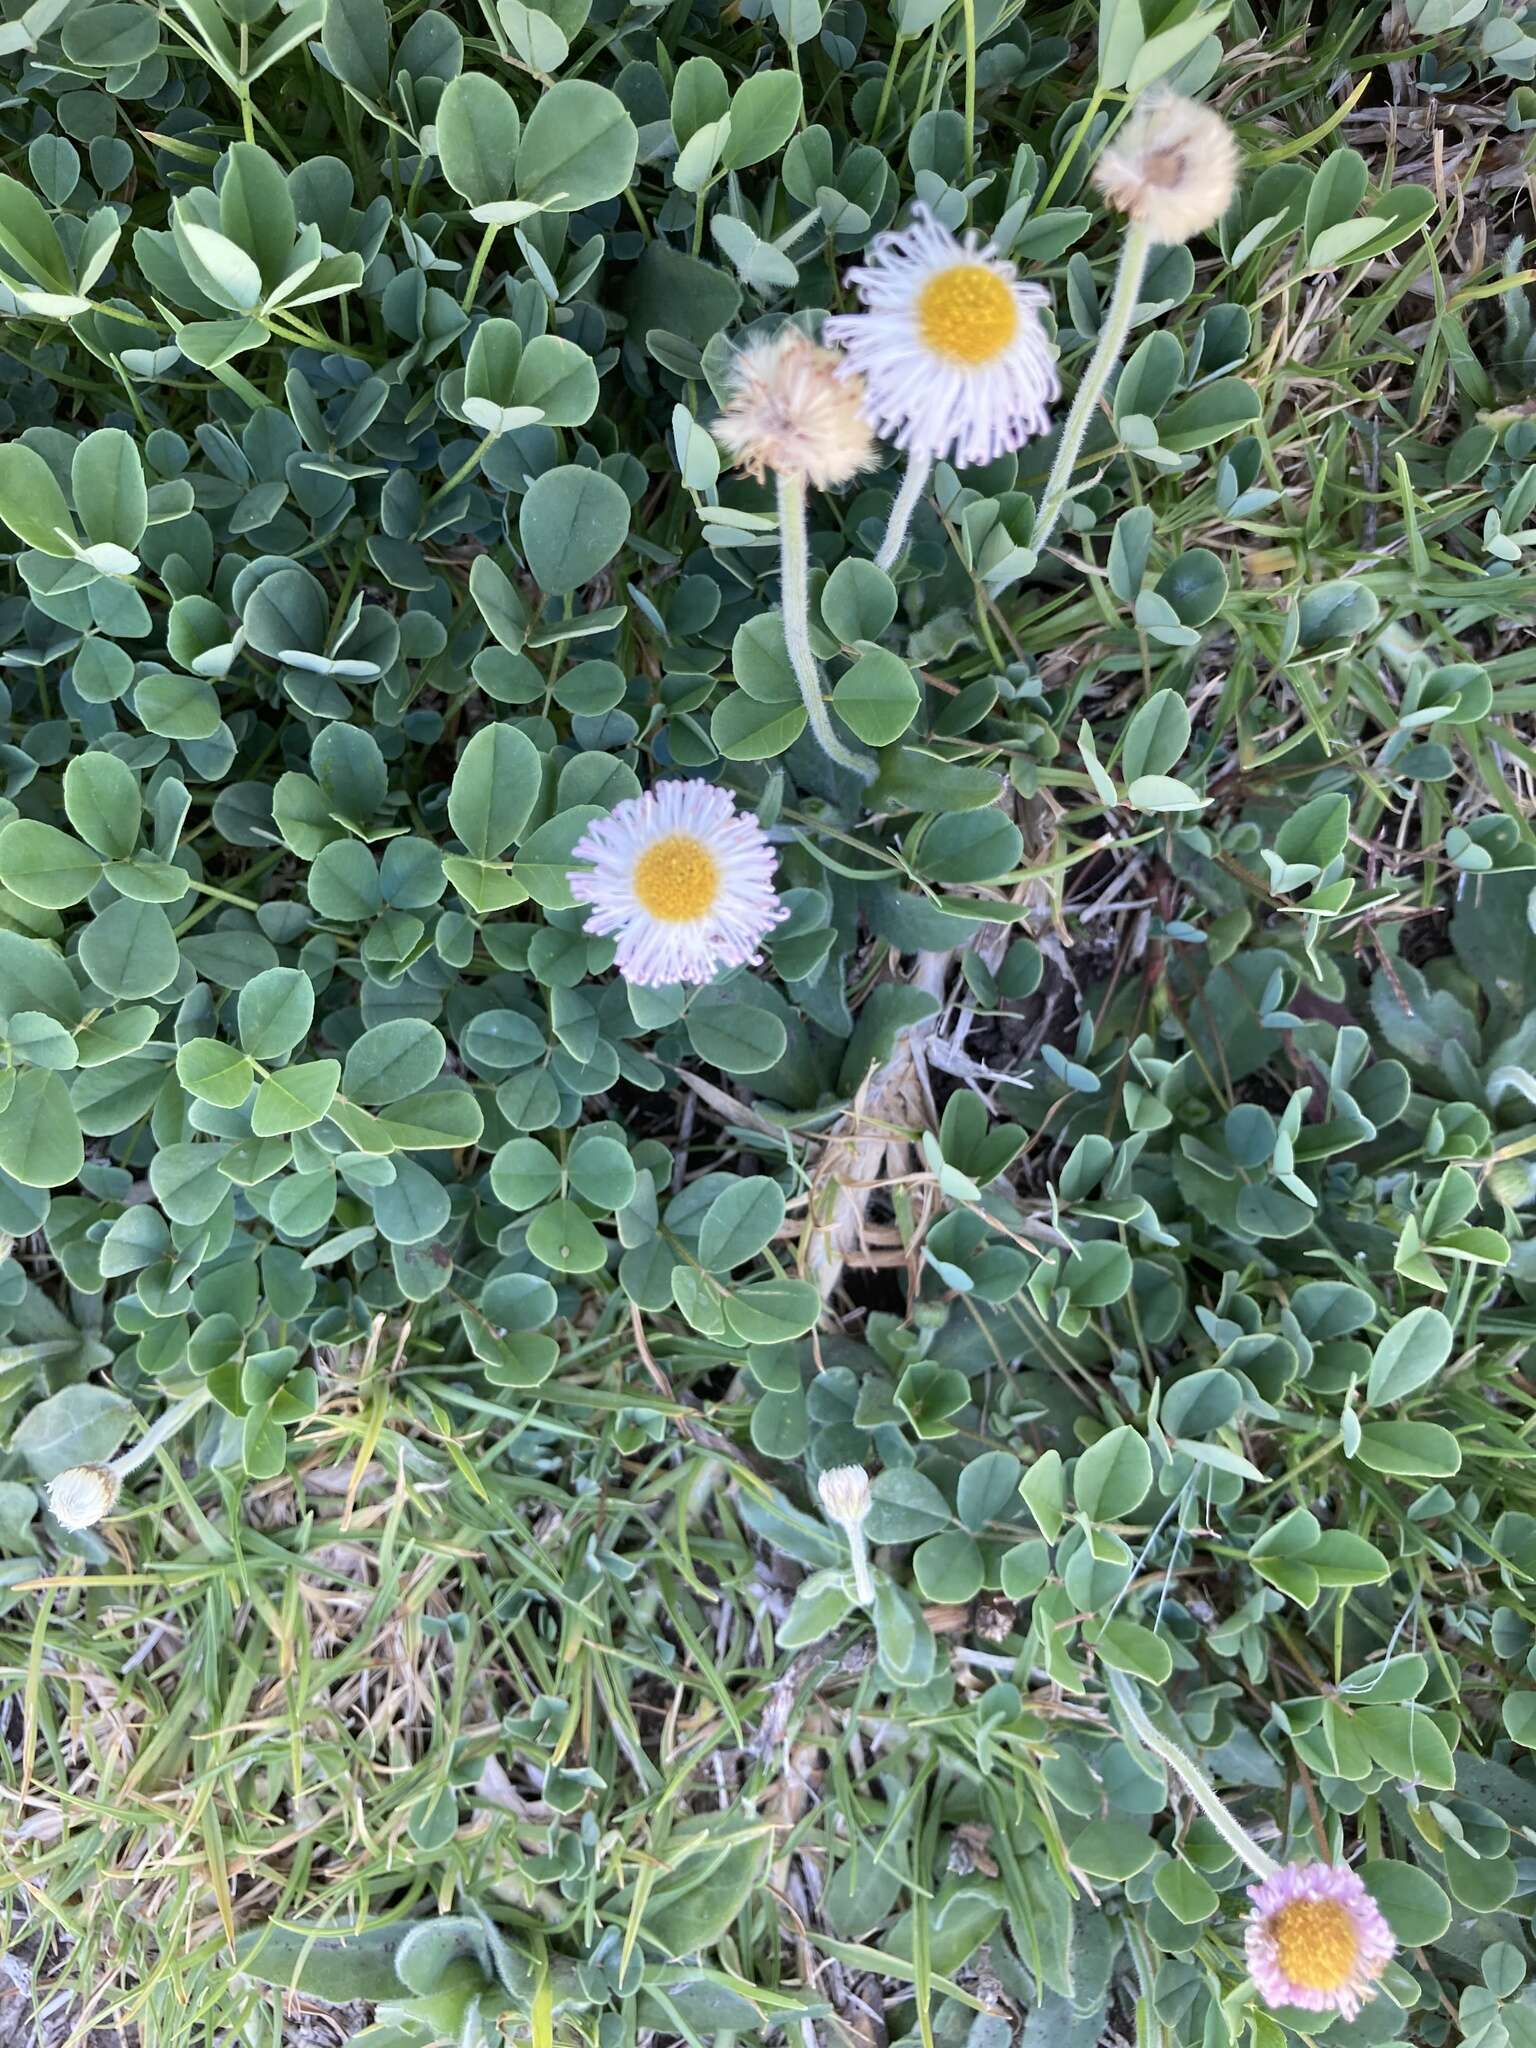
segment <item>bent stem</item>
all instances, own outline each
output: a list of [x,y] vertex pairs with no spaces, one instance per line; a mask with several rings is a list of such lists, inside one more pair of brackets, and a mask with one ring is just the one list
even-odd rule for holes
[[932,455],[924,451],[913,450],[909,457],[905,475],[892,506],[886,531],[875,559],[876,566],[889,573],[903,551],[917,505],[932,473]]
[[874,778],[878,764],[844,746],[833,730],[811,644],[809,628],[809,552],[806,519],[806,490],[803,476],[781,472],[778,476],[778,510],[781,540],[781,577],[783,618],[786,646],[812,732],[828,759],[867,782]]
[[210,1398],[210,1389],[205,1385],[167,1408],[140,1440],[128,1451],[111,1461],[110,1469],[119,1480],[124,1479],[146,1462],[160,1446],[206,1405]]
[[1144,1711],[1134,1685],[1124,1673],[1104,1665],[1101,1670],[1106,1685],[1138,1740],[1182,1780],[1189,1792],[1235,1854],[1262,1880],[1275,1876],[1278,1867],[1230,1813],[1215,1788],[1187,1752],[1158,1729]]
[[468,284],[461,303],[461,310],[467,313],[474,301],[498,232],[498,224],[492,223],[486,226],[472,264]]
[[1061,435],[1030,543],[1037,557],[1043,553],[1059,521],[1071,490],[1073,475],[1089,425],[1122,352],[1143,281],[1152,242],[1146,228],[1134,223],[1127,226],[1114,288],[1095,350],[1079,385]]

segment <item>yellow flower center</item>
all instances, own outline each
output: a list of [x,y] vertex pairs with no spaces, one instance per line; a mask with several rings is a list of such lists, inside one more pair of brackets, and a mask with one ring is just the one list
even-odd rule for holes
[[719,891],[720,871],[717,861],[705,845],[691,834],[675,833],[657,840],[637,859],[631,886],[642,909],[663,923],[682,923],[702,917],[713,907]]
[[1358,1962],[1359,1942],[1355,1921],[1347,1907],[1334,1899],[1301,1900],[1281,1908],[1273,1919],[1271,1929],[1281,1970],[1291,1982],[1305,1989],[1323,1992],[1337,1991],[1350,1981]]
[[966,261],[938,272],[925,283],[918,297],[917,316],[922,341],[937,355],[965,367],[979,367],[996,359],[1015,339],[1019,324],[1019,308],[1006,281],[984,264]]

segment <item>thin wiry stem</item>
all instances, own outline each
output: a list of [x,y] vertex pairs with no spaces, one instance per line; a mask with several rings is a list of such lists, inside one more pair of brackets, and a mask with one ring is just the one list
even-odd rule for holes
[[139,1441],[111,1463],[111,1469],[119,1479],[125,1478],[145,1463],[156,1449],[205,1406],[210,1398],[210,1391],[205,1385],[167,1408]]
[[930,453],[914,451],[909,456],[905,475],[892,506],[886,531],[875,559],[876,566],[889,573],[902,554],[917,505],[931,476],[933,463]]
[[1106,1666],[1103,1670],[1104,1681],[1137,1739],[1181,1779],[1190,1793],[1235,1854],[1263,1880],[1276,1874],[1278,1867],[1231,1814],[1210,1781],[1186,1751],[1157,1728],[1144,1711],[1134,1685],[1124,1673]]
[[1060,519],[1072,487],[1073,475],[1089,425],[1124,347],[1144,277],[1152,243],[1145,227],[1132,223],[1126,229],[1115,283],[1095,350],[1079,384],[1060,437],[1057,452],[1039,508],[1030,545],[1037,556],[1043,554]]
[[806,518],[805,478],[795,474],[778,474],[778,509],[780,526],[782,606],[786,646],[812,732],[828,759],[867,782],[874,778],[878,765],[871,759],[844,746],[835,733],[823,695],[820,675],[811,645],[809,625],[809,551]]
[[859,1604],[867,1608],[873,1605],[875,1593],[874,1582],[869,1563],[867,1543],[861,1522],[847,1521],[843,1525],[849,1545],[855,1585],[855,1597]]

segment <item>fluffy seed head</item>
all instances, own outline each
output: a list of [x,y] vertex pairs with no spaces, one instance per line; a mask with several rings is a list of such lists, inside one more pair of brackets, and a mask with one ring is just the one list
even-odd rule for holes
[[592,864],[567,876],[573,896],[592,907],[584,928],[592,934],[617,938],[616,967],[633,986],[708,983],[721,967],[753,963],[764,935],[789,914],[773,886],[775,854],[753,815],[736,813],[732,792],[707,783],[675,780],[617,804],[609,816],[592,824],[572,849],[572,858]]
[[734,368],[731,393],[713,432],[740,468],[761,482],[767,472],[803,478],[818,490],[839,486],[875,464],[873,438],[864,414],[862,380],[838,377],[841,360],[834,350],[817,345],[793,325],[785,325],[770,340],[751,343],[739,352]]
[[870,1478],[864,1469],[856,1466],[836,1466],[823,1471],[818,1479],[817,1488],[821,1504],[830,1519],[845,1526],[862,1524],[869,1512],[871,1504]]
[[1349,1866],[1310,1862],[1286,1866],[1248,1890],[1252,1905],[1245,1932],[1246,1960],[1260,1995],[1270,2007],[1291,2006],[1314,2012],[1336,2012],[1351,2021],[1372,1996],[1396,1946],[1383,1914],[1357,1874]]
[[55,1518],[66,1530],[80,1531],[94,1526],[113,1512],[122,1484],[110,1466],[103,1464],[87,1464],[67,1469],[47,1484],[48,1505]]
[[1181,244],[1220,221],[1235,193],[1239,164],[1236,140],[1226,121],[1212,108],[1171,92],[1148,93],[1133,110],[1112,145],[1101,154],[1093,170],[1093,182],[1109,203],[1147,230],[1155,242],[1166,245]]

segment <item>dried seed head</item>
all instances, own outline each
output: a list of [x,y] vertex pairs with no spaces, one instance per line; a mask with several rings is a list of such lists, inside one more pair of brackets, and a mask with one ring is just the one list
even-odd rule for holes
[[95,1526],[114,1511],[122,1483],[111,1467],[103,1464],[87,1464],[67,1469],[47,1484],[48,1505],[55,1518],[66,1530],[79,1531]]
[[862,1468],[855,1466],[839,1466],[827,1469],[820,1476],[817,1483],[818,1494],[823,1508],[830,1519],[846,1527],[859,1527],[870,1512],[871,1492],[869,1476]]
[[1226,121],[1212,108],[1171,92],[1154,92],[1140,101],[1093,169],[1093,182],[1107,200],[1161,245],[1181,244],[1220,221],[1235,193],[1239,164],[1236,140]]
[[767,472],[801,477],[820,490],[841,485],[875,464],[873,434],[863,412],[864,390],[862,378],[837,374],[843,360],[836,351],[819,346],[790,324],[767,341],[749,344],[736,358],[731,395],[714,428],[715,436],[741,469],[761,482]]

